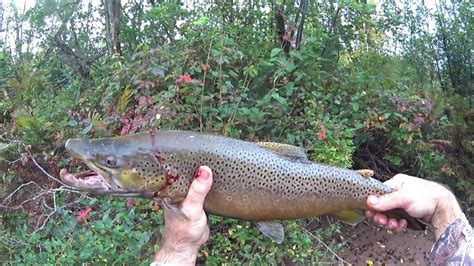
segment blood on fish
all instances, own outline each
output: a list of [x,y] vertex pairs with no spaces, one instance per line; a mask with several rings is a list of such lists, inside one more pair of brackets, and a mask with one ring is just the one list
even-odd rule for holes
[[149,134],[151,138],[151,145],[154,146],[155,146],[155,133],[152,129],[151,131],[150,129]]
[[166,160],[163,155],[160,154],[162,153],[156,152],[154,154],[154,158],[156,159],[158,163],[163,164]]
[[179,175],[169,174],[170,173],[166,174],[166,186],[170,186],[171,185],[179,179]]

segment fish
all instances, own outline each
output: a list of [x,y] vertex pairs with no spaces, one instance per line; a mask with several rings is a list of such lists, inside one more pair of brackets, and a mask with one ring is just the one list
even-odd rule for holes
[[[348,223],[354,225],[365,219],[364,210],[370,209],[366,204],[367,195],[381,195],[393,192],[393,189],[372,177],[373,170],[352,170],[313,162],[309,160],[303,148],[287,144],[268,142],[255,143],[222,136],[191,131],[167,130],[159,130],[109,138],[89,139],[68,139],[64,147],[71,156],[84,162],[91,169],[80,173],[69,173],[66,169],[62,169],[60,177],[64,183],[75,188],[98,194],[118,196],[152,198],[182,219],[188,219],[178,206],[185,198],[196,171],[202,165],[208,165],[213,171],[213,184],[204,202],[204,210],[209,214],[254,222],[263,234],[280,244],[284,238],[284,231],[280,221],[319,216],[326,214],[335,216]],[[393,217],[407,219],[409,226],[415,229],[424,230],[424,224],[399,209]]]

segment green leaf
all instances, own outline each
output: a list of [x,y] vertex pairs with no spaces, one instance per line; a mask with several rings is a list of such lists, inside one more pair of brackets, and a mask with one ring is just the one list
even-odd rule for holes
[[153,75],[159,77],[164,78],[165,76],[165,68],[161,67],[163,66],[160,66],[152,68],[151,67],[150,71]]
[[396,165],[400,165],[402,161],[402,160],[399,156],[385,155],[384,158],[385,159],[391,163]]
[[281,104],[286,104],[287,102],[287,100],[279,95],[278,93],[274,93],[272,94],[272,98],[273,98],[279,102]]
[[275,57],[281,52],[281,48],[273,48],[271,51],[271,55],[269,56],[274,57]]
[[151,236],[149,232],[143,232],[140,237],[139,242],[140,245],[143,245],[147,243],[150,237]]
[[93,124],[91,123],[83,129],[82,134],[83,135],[87,135],[85,134],[89,133],[93,126]]
[[287,72],[291,72],[295,70],[296,68],[296,67],[293,61],[286,61],[286,70]]
[[289,82],[289,83],[285,85],[286,91],[286,96],[288,96],[288,97],[292,95],[295,89],[294,85],[296,84],[293,82]]
[[358,111],[360,106],[358,102],[355,102],[351,103],[351,104],[353,111],[357,111],[356,112]]
[[79,123],[75,120],[70,120],[67,122],[67,126],[68,125],[72,127],[76,127],[78,124]]
[[289,133],[288,132],[287,137],[288,139],[291,144],[294,144],[296,139],[296,138],[293,134]]

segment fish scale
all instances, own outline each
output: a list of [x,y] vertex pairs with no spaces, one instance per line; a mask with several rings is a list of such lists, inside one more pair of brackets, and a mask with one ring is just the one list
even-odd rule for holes
[[[152,197],[163,202],[165,206],[179,214],[179,209],[175,205],[184,199],[198,167],[205,164],[212,169],[214,177],[212,187],[205,200],[204,207],[207,213],[257,222],[294,219],[317,216],[323,214],[333,214],[350,223],[357,223],[364,215],[359,211],[367,209],[366,200],[367,196],[373,194],[388,194],[394,190],[373,178],[363,176],[357,171],[315,163],[308,160],[303,149],[291,145],[274,143],[255,143],[219,136],[188,131],[156,131],[112,138],[87,140],[83,139],[70,139],[66,144],[66,148],[71,155],[83,161],[98,174],[88,177],[103,180],[90,187],[72,174],[62,174],[63,181],[73,186],[101,194]],[[267,235],[276,226],[259,224],[259,228]],[[402,213],[414,227],[421,227],[419,222]],[[282,235],[277,235],[275,239],[280,239]]]

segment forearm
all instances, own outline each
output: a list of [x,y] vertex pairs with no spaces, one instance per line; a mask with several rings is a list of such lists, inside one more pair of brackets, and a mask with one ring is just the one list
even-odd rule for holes
[[436,209],[432,217],[431,222],[434,228],[436,239],[438,239],[441,235],[452,222],[457,218],[458,218],[464,215],[454,195],[450,192],[446,190],[446,194],[439,198]]
[[182,245],[171,243],[164,241],[164,242],[159,251],[156,253],[154,261],[160,263],[167,265],[195,265],[196,261],[197,254],[200,247],[196,247],[187,245]]

